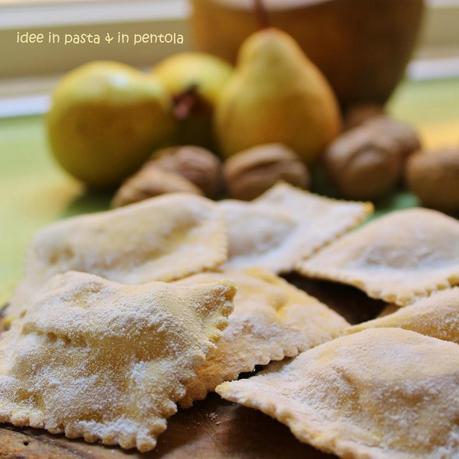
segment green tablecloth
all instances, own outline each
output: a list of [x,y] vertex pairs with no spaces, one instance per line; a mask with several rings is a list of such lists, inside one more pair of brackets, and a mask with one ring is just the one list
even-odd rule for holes
[[[73,215],[104,209],[108,203],[108,196],[100,195],[88,195],[81,186],[59,169],[50,156],[47,147],[42,116],[0,120],[0,223],[1,227],[0,250],[0,305],[8,299],[14,286],[21,274],[26,247],[37,230],[52,221]],[[416,124],[421,130],[427,144],[432,146],[454,142],[459,145],[459,80],[444,80],[428,82],[407,82],[402,84],[394,96],[390,105],[390,111],[399,118]],[[380,204],[378,210],[383,213],[389,209],[411,206],[416,204],[415,198],[408,193],[400,193],[392,199]]]

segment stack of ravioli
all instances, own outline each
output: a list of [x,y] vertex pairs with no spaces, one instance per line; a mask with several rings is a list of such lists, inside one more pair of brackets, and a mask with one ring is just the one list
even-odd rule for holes
[[[201,197],[183,194],[166,195],[112,211],[73,218],[48,226],[35,237],[27,257],[25,274],[8,307],[4,324],[9,329],[0,336],[0,422],[43,429],[69,437],[146,452],[154,449],[170,415],[215,391],[224,399],[262,411],[288,426],[299,441],[344,458],[459,458],[459,287],[459,235],[459,221],[437,212],[424,209],[404,210],[364,223],[372,212],[371,204],[328,199],[280,183],[251,203],[230,200],[216,203]],[[278,276],[295,271],[308,278],[348,284],[388,304],[389,309],[377,319],[353,326],[323,303]],[[265,367],[250,377],[238,380],[239,375]]]

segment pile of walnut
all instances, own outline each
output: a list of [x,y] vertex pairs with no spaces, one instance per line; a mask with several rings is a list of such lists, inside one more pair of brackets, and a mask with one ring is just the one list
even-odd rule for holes
[[[346,129],[327,149],[322,156],[322,164],[331,183],[341,197],[356,200],[377,200],[386,196],[403,184],[407,185],[418,197],[423,205],[444,211],[454,213],[459,211],[459,147],[422,153],[419,135],[413,127],[388,117],[377,107],[359,107],[350,112],[345,123]],[[202,195],[215,199],[226,197],[243,200],[253,200],[280,180],[307,190],[311,184],[309,170],[296,153],[281,144],[265,144],[239,153],[222,162],[218,157],[206,149],[195,146],[181,146],[168,148],[155,153],[151,159],[134,175],[123,184],[113,199],[113,206],[118,207],[170,192],[184,192]]]
[[295,153],[281,144],[267,144],[241,152],[233,156],[223,164],[218,157],[206,149],[195,146],[183,146],[167,148],[158,152],[133,176],[128,179],[120,188],[113,199],[114,207],[125,205],[165,193],[176,192],[185,192],[203,195],[215,199],[226,195],[236,199],[245,200],[251,200],[262,194],[278,181],[284,181],[301,188],[308,189],[310,182],[308,170]]

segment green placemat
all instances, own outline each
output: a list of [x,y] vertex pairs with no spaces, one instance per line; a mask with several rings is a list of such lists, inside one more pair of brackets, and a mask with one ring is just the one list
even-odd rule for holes
[[[106,209],[110,198],[106,195],[87,194],[79,184],[62,172],[49,155],[42,117],[30,117],[0,120],[0,217],[1,232],[0,243],[0,304],[7,301],[15,284],[21,275],[26,248],[34,234],[38,229],[55,220],[78,214]],[[413,123],[425,129],[426,126],[442,126],[450,122],[459,122],[459,80],[444,80],[429,82],[408,82],[401,85],[390,104],[390,111],[399,118]],[[417,201],[410,193],[401,192],[382,202],[377,204],[377,216],[392,210],[415,206]]]
[[42,117],[0,119],[0,195],[0,223],[1,227],[0,250],[0,305],[7,301],[14,286],[21,274],[26,248],[36,231],[47,224],[60,218],[81,213],[100,210],[106,207],[108,199],[87,195],[78,183],[61,171],[49,155]]

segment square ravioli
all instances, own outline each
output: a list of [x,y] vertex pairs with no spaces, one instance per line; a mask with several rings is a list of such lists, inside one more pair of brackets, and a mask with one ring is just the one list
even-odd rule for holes
[[430,297],[421,299],[410,305],[382,317],[353,326],[346,330],[347,334],[355,333],[369,328],[386,327],[395,327],[413,331],[429,336],[453,342],[459,345],[459,288],[454,288],[434,293]]
[[226,260],[227,238],[223,218],[216,204],[204,198],[186,194],[170,194],[118,209],[89,215],[79,216],[55,223],[41,230],[35,238],[27,256],[25,276],[12,299],[7,315],[18,317],[23,307],[45,281],[54,275],[71,270],[96,274],[106,279],[129,284],[134,284],[156,280],[165,281],[177,279],[207,269],[215,268]]
[[298,264],[297,270],[304,275],[309,277],[339,282],[357,287],[365,292],[371,297],[384,300],[399,306],[404,306],[437,290],[449,288],[459,283],[459,221],[438,212],[425,209],[411,209],[392,213],[368,224],[336,241],[313,257]]
[[258,269],[250,270],[199,274],[183,280],[179,284],[197,284],[228,279],[236,286],[237,292],[234,301],[234,310],[229,319],[228,325],[214,350],[210,352],[206,360],[197,370],[197,376],[187,386],[187,392],[180,404],[185,407],[190,407],[193,401],[202,399],[221,382],[236,379],[240,373],[253,371],[256,365],[265,365],[272,361],[294,356],[303,351],[334,338],[350,325],[346,320],[313,297],[299,290],[279,277]]
[[229,233],[229,255],[225,267],[229,269],[237,269],[251,267],[260,267],[276,273],[290,272],[298,261],[311,255],[320,248],[363,222],[374,209],[370,203],[340,201],[313,194],[284,183],[280,183],[255,200],[249,203],[231,200],[223,201],[220,206],[225,215]]
[[261,411],[287,425],[298,439],[326,452],[347,458],[390,459],[426,459],[455,458],[459,456],[459,346],[454,343],[440,340],[402,329],[380,328],[367,330],[331,341],[303,353],[289,362],[271,364],[268,369],[251,378],[222,384],[215,389],[223,398]]
[[123,285],[84,273],[69,272],[54,277],[49,281],[28,312],[14,322],[12,328],[0,337],[0,422],[45,429],[52,433],[63,433],[70,438],[82,437],[89,442],[100,440],[103,444],[148,451],[155,447],[157,436],[166,429],[166,419],[176,412],[176,401],[184,396],[186,383],[194,377],[196,368],[201,364],[226,325],[235,292],[234,286],[224,282],[185,286],[156,282],[136,286]]

